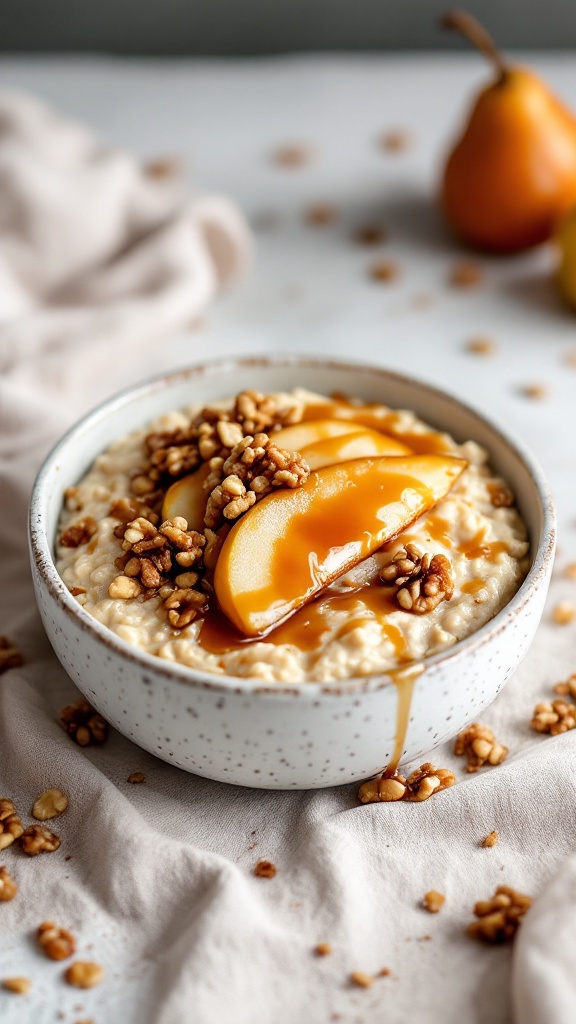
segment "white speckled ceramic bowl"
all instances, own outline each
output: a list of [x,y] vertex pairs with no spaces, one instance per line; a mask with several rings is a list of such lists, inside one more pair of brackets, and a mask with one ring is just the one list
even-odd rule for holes
[[217,780],[246,786],[277,789],[324,787],[363,779],[380,771],[392,759],[406,686],[391,675],[382,674],[333,684],[266,685],[243,678],[216,676],[175,665],[135,650],[84,611],[71,595],[55,570],[53,546],[64,489],[78,482],[98,454],[116,438],[143,425],[161,413],[199,401],[206,403],[249,387],[267,391],[304,386],[325,394],[336,391],[413,410],[425,421],[461,440],[474,439],[489,450],[494,467],[511,483],[531,537],[532,564],[528,576],[509,604],[486,625],[447,651],[427,659],[415,683],[400,760],[421,758],[473,720],[491,703],[526,653],[541,617],[553,563],[555,527],[552,499],[540,469],[528,452],[477,413],[441,391],[375,367],[296,357],[246,358],[198,365],[131,389],[106,402],[71,429],[47,457],[34,486],[30,517],[31,559],[38,604],[47,634],[61,663],[81,691],[116,729],[150,752],[182,769]]

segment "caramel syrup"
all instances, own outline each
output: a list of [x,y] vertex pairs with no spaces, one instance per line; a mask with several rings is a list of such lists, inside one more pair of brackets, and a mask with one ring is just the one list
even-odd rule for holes
[[351,421],[389,435],[395,439],[404,443],[416,454],[445,454],[451,450],[450,446],[444,434],[432,431],[419,433],[412,431],[404,431],[400,429],[401,417],[398,413],[391,411],[380,405],[371,403],[359,406],[353,405],[340,396],[337,401],[309,404],[304,408],[302,421],[331,418]]
[[475,595],[488,587],[486,581],[480,578],[475,578],[462,584],[461,591],[464,593]]
[[489,542],[485,542],[486,528],[482,527],[470,541],[465,542],[458,546],[458,551],[470,560],[478,558],[483,558],[491,562],[495,561],[497,555],[508,550],[506,543],[499,541]]
[[384,772],[384,777],[389,778],[393,776],[397,769],[403,751],[410,718],[410,714],[413,692],[416,681],[424,670],[423,664],[413,664],[408,667],[391,670],[387,673],[392,679],[397,691],[397,702],[395,743],[391,759]]

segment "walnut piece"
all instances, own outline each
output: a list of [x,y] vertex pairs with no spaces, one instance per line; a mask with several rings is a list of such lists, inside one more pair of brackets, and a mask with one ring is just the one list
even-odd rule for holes
[[24,660],[21,653],[13,642],[6,636],[0,635],[0,675],[12,668],[18,667],[22,665]]
[[554,622],[561,625],[567,625],[573,622],[576,617],[576,608],[570,601],[562,601],[555,606],[553,610],[552,615]]
[[373,983],[373,977],[365,972],[359,971],[355,971],[350,974],[350,982],[357,987],[366,988],[370,987]]
[[91,704],[86,699],[81,699],[61,709],[59,717],[60,722],[64,727],[74,742],[83,747],[103,744],[108,736],[108,724],[102,716],[98,714]]
[[20,995],[25,995],[30,989],[32,983],[29,978],[18,976],[20,977],[13,977],[2,979],[2,987],[7,991]]
[[452,786],[456,781],[452,772],[447,769],[438,769],[432,763],[427,762],[413,772],[407,779],[398,772],[390,777],[382,776],[369,780],[361,785],[358,792],[358,799],[363,803],[407,801],[412,802],[420,802]]
[[332,947],[329,943],[321,942],[316,946],[314,951],[317,956],[323,957],[332,954]]
[[140,771],[136,771],[138,772],[131,773],[127,779],[128,783],[133,784],[140,784],[145,782],[145,775]]
[[499,837],[498,832],[494,830],[483,839],[480,845],[485,848],[491,848],[495,846],[499,841]]
[[445,901],[445,896],[441,893],[435,890],[429,890],[424,896],[422,902],[423,908],[430,913],[438,913],[442,907]]
[[15,896],[18,890],[18,888],[14,880],[7,870],[4,866],[0,866],[0,902],[7,902],[12,900]]
[[45,921],[39,925],[37,932],[37,940],[47,957],[53,960],[58,961],[65,959],[73,955],[76,949],[76,942],[74,937],[68,929],[57,926],[51,921]]
[[480,901],[475,904],[474,913],[478,920],[471,923],[467,929],[469,936],[494,944],[499,944],[513,939],[524,916],[532,904],[532,898],[522,894],[507,886],[498,886],[493,897],[485,901]]
[[272,862],[265,860],[259,860],[254,869],[254,875],[258,877],[271,879],[276,875],[276,867]]
[[455,287],[464,288],[476,287],[482,283],[484,276],[483,268],[479,263],[468,260],[461,260],[452,267],[449,278],[450,284]]
[[97,526],[96,522],[92,516],[85,516],[67,528],[61,535],[58,541],[59,546],[71,548],[76,548],[87,543],[93,537],[97,530]]
[[16,812],[13,802],[7,798],[0,798],[0,851],[11,845],[14,841],[22,836],[23,832],[23,826],[20,818]]
[[536,705],[530,725],[532,729],[540,733],[545,733],[555,736],[576,728],[576,703],[566,701],[562,699],[557,699],[551,702],[542,702]]
[[455,742],[454,753],[459,756],[467,755],[468,761],[465,770],[470,773],[476,772],[479,768],[486,764],[493,766],[501,764],[505,759],[509,752],[508,748],[497,741],[491,729],[478,723],[472,723],[467,729],[460,733]]
[[386,584],[395,584],[397,588],[396,599],[402,609],[418,615],[429,613],[444,600],[450,600],[454,591],[454,581],[449,560],[443,555],[439,554],[432,556],[423,552],[414,544],[410,542],[396,553],[390,563],[383,567],[380,573],[380,580]]
[[20,844],[23,852],[30,856],[35,856],[43,852],[53,852],[59,848],[61,841],[59,837],[45,826],[41,825],[32,825],[25,829],[20,838]]
[[82,961],[76,961],[69,966],[64,976],[67,983],[72,986],[86,989],[94,987],[98,985],[102,982],[104,975],[104,971],[102,967],[94,962]]
[[398,278],[400,272],[397,264],[389,260],[379,260],[370,267],[370,275],[372,279],[380,283],[384,283],[392,281]]
[[566,681],[555,685],[554,690],[557,694],[565,696],[570,696],[576,700],[576,674],[572,674]]
[[44,821],[58,816],[64,812],[68,805],[68,799],[62,792],[57,789],[47,789],[36,801],[32,810],[32,815],[36,820]]

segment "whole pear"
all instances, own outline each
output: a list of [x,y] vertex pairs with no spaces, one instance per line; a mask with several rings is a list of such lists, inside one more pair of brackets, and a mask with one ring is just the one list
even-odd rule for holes
[[528,249],[550,238],[563,215],[576,204],[576,118],[550,91],[544,82],[528,69],[508,66],[483,28],[466,12],[454,12],[445,16],[443,25],[463,32],[492,62],[496,71],[495,80],[479,93],[464,131],[447,161],[442,184],[442,203],[448,222],[462,239],[478,249],[503,253]]

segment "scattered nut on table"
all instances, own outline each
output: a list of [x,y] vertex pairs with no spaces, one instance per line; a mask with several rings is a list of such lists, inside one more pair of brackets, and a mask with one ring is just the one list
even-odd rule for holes
[[88,961],[76,961],[67,968],[64,976],[67,983],[72,986],[85,989],[91,988],[100,984],[104,977],[104,969],[98,964]]
[[361,785],[358,791],[358,799],[363,803],[408,801],[413,802],[420,802],[428,799],[433,795],[453,786],[456,780],[452,772],[447,769],[436,768],[432,763],[427,762],[413,772],[407,779],[398,772],[390,777],[382,776],[369,780]]
[[65,959],[73,955],[76,949],[76,942],[74,937],[68,929],[58,926],[53,921],[45,921],[39,925],[37,932],[37,939],[46,956],[53,960],[57,961]]
[[10,978],[6,978],[2,980],[2,986],[5,990],[15,994],[24,995],[28,992],[31,986],[31,980],[25,977],[12,977]]
[[274,864],[267,860],[259,860],[254,869],[254,875],[263,878],[273,878],[276,873],[276,868]]
[[32,810],[32,816],[39,821],[44,821],[58,816],[64,812],[68,805],[68,798],[58,789],[51,788],[46,790],[36,801]]
[[424,896],[422,900],[422,907],[430,913],[438,913],[442,907],[446,899],[445,895],[435,890],[429,890]]
[[98,714],[89,702],[83,698],[70,705],[67,705],[61,709],[59,719],[71,738],[80,746],[100,745],[105,742],[108,736],[108,724],[102,716]]
[[24,660],[21,653],[14,643],[6,636],[0,635],[0,675],[12,668],[18,667],[22,665]]
[[477,902],[474,907],[474,914],[479,919],[469,924],[467,931],[470,936],[492,944],[500,944],[512,940],[526,913],[532,904],[532,898],[522,894],[508,886],[503,885],[497,887],[494,895],[491,899]]
[[491,848],[498,844],[499,836],[497,831],[494,830],[482,839],[481,846],[485,848]]
[[24,830],[21,820],[15,809],[13,802],[8,798],[0,798],[0,851],[11,845],[15,840],[20,838]]
[[17,894],[18,888],[14,880],[8,871],[5,866],[0,866],[0,902],[7,902],[12,900],[15,896]]
[[458,756],[466,755],[468,760],[465,770],[470,773],[476,772],[479,768],[486,764],[493,766],[501,764],[505,759],[509,752],[508,748],[497,741],[492,730],[488,727],[476,722],[459,734],[455,742],[454,753]]
[[43,825],[30,825],[22,834],[19,841],[23,852],[29,856],[35,856],[43,852],[53,852],[58,849],[61,844],[59,836]]

